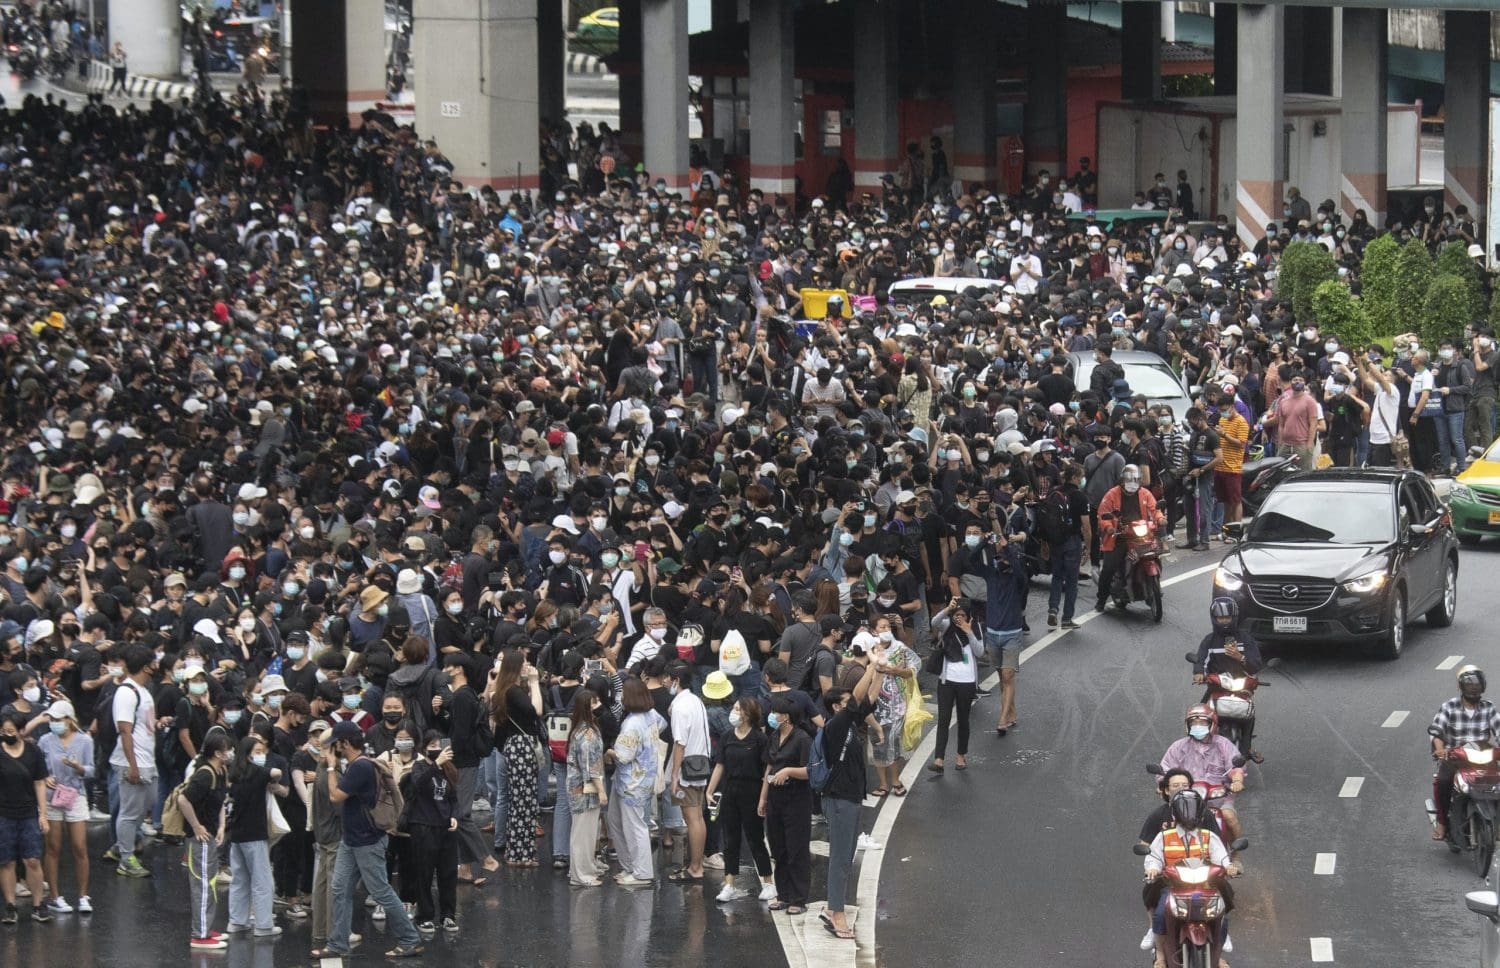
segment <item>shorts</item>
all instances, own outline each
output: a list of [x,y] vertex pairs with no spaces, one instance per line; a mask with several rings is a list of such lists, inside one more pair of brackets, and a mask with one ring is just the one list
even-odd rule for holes
[[1213,485],[1215,496],[1221,504],[1232,505],[1241,503],[1242,497],[1242,481],[1240,473],[1214,471]]
[[23,820],[19,820],[0,817],[0,865],[12,864],[18,860],[39,859],[43,856],[43,842],[38,819],[34,816]]
[[679,786],[680,796],[676,802],[678,807],[682,809],[697,809],[701,811],[705,802],[706,786]]
[[47,808],[47,819],[51,822],[87,822],[90,811],[87,796],[81,791],[71,807],[65,811],[51,805],[49,791],[49,804]]
[[1023,631],[1001,632],[984,628],[984,643],[997,669],[1008,669],[1015,670],[1019,668],[1019,658],[1023,643]]

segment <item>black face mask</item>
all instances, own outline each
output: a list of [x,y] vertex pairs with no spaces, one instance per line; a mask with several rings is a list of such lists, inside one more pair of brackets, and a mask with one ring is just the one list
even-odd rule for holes
[[1111,443],[1107,440],[1095,440],[1094,445],[1095,449],[1101,451],[1108,448]]
[[403,717],[403,713],[399,712],[383,712],[382,717],[385,723],[393,726],[401,721]]
[[424,752],[428,759],[435,762],[437,758],[441,755],[441,749],[429,749]]
[[4,734],[0,739],[6,745],[11,746],[20,744],[22,738],[17,734],[14,733],[10,734]]

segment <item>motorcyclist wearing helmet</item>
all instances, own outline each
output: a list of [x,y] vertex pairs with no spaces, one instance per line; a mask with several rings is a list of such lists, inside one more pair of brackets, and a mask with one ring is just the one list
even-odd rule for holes
[[1121,580],[1126,553],[1126,542],[1117,539],[1121,531],[1132,522],[1145,519],[1159,530],[1165,526],[1165,518],[1157,508],[1156,501],[1150,491],[1142,487],[1142,476],[1139,466],[1127,464],[1121,473],[1120,483],[1106,492],[1097,509],[1097,517],[1100,523],[1100,546],[1102,561],[1097,587],[1096,611],[1103,611],[1116,581]]
[[1181,768],[1189,770],[1196,779],[1210,784],[1227,786],[1228,794],[1218,804],[1227,836],[1232,840],[1241,836],[1241,829],[1233,802],[1233,795],[1243,790],[1244,770],[1233,765],[1239,751],[1233,743],[1217,733],[1215,715],[1211,707],[1201,703],[1190,707],[1183,718],[1189,734],[1172,744],[1161,759],[1161,766],[1166,770]]
[[[1184,769],[1179,768],[1167,771],[1158,779],[1157,788],[1162,801],[1145,819],[1139,837],[1139,842],[1148,847],[1157,836],[1175,824],[1171,806],[1172,797],[1179,792],[1191,789],[1193,781],[1192,773]],[[1154,879],[1146,882],[1143,888],[1143,898],[1148,918],[1148,931],[1142,940],[1141,947],[1145,952],[1153,950],[1157,936],[1154,928],[1156,910],[1164,885],[1160,879]],[[1202,827],[1222,837],[1222,833],[1213,814],[1210,810],[1201,817]]]
[[[1208,674],[1254,675],[1263,667],[1261,652],[1254,636],[1238,628],[1239,618],[1237,602],[1233,598],[1222,596],[1213,599],[1210,606],[1212,630],[1200,643],[1194,668],[1193,683],[1203,684]],[[1248,752],[1248,757],[1259,764],[1264,758],[1251,747],[1255,722],[1252,716],[1245,721],[1243,746]],[[1210,691],[1206,690],[1202,702],[1208,701]]]
[[[1144,876],[1148,885],[1159,880],[1165,867],[1181,863],[1184,859],[1197,859],[1224,869],[1230,877],[1238,872],[1221,837],[1203,822],[1208,811],[1201,794],[1193,789],[1184,789],[1172,794],[1168,804],[1172,820],[1171,824],[1155,834],[1144,859]],[[1152,927],[1155,950],[1155,968],[1164,968],[1166,961],[1166,890],[1159,890],[1154,910]],[[1220,946],[1228,932],[1228,912],[1233,909],[1233,891],[1226,878],[1215,878],[1209,885],[1222,895],[1225,905],[1225,916],[1220,920]],[[1217,968],[1228,968],[1227,962],[1221,959]]]
[[1439,710],[1428,729],[1432,742],[1432,755],[1440,763],[1433,784],[1433,798],[1437,816],[1433,839],[1439,841],[1446,837],[1448,814],[1456,769],[1448,758],[1451,750],[1469,743],[1495,745],[1500,737],[1500,713],[1492,702],[1484,698],[1487,682],[1484,672],[1471,663],[1459,668],[1455,674],[1461,695],[1448,699]]

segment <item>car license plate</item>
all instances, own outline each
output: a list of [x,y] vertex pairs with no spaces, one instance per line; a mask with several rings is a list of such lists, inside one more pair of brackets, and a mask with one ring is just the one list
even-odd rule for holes
[[1308,627],[1307,618],[1302,616],[1273,616],[1273,631],[1277,633],[1305,633]]
[[1500,525],[1500,510],[1490,510],[1488,513],[1488,523],[1491,525]]

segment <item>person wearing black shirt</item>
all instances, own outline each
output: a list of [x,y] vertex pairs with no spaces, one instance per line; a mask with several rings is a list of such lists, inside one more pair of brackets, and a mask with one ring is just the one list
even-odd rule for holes
[[[1150,813],[1143,824],[1139,836],[1140,842],[1149,846],[1161,832],[1174,826],[1176,822],[1171,809],[1171,799],[1177,793],[1191,788],[1194,781],[1191,772],[1178,768],[1169,771],[1158,780],[1158,788],[1164,802]],[[1165,882],[1161,877],[1144,883],[1142,891],[1148,920],[1148,938],[1154,933],[1151,925]],[[1213,812],[1205,809],[1200,818],[1200,829],[1208,831],[1223,839],[1223,833]]]
[[44,756],[35,744],[25,741],[18,723],[12,719],[0,720],[0,828],[6,839],[3,847],[5,854],[0,860],[0,890],[4,893],[5,921],[12,924],[16,922],[15,897],[15,872],[17,859],[23,863],[28,887],[33,899],[33,919],[40,922],[52,921],[52,917],[41,904],[45,895],[41,863],[44,837],[47,831],[46,805],[47,791],[45,785],[48,772]]
[[772,910],[784,910],[793,915],[805,913],[811,886],[811,860],[810,845],[813,798],[807,779],[807,764],[810,756],[811,736],[796,724],[797,708],[789,697],[773,696],[768,717],[769,736],[765,751],[765,767],[756,811],[765,818],[777,898],[769,904]]
[[474,666],[464,653],[451,653],[444,656],[443,667],[449,678],[449,693],[442,698],[442,709],[451,743],[451,760],[455,798],[453,814],[456,824],[454,839],[460,863],[464,865],[461,875],[468,876],[468,865],[482,861],[487,871],[499,868],[470,814],[480,775],[480,762],[489,752],[494,742],[488,715],[470,682],[474,675]]
[[1075,628],[1074,616],[1078,589],[1079,571],[1083,548],[1091,543],[1091,529],[1088,502],[1080,487],[1082,468],[1070,464],[1064,471],[1062,487],[1048,491],[1039,498],[1038,529],[1041,538],[1049,543],[1052,569],[1048,614],[1048,626],[1057,625],[1059,605],[1062,609],[1061,628]]
[[718,822],[722,838],[725,865],[724,886],[717,898],[721,903],[748,897],[750,892],[736,886],[741,843],[747,843],[761,881],[760,899],[769,900],[775,897],[776,888],[772,878],[772,868],[765,841],[764,821],[756,810],[766,754],[767,738],[761,726],[760,702],[752,696],[739,699],[729,713],[730,730],[721,737],[714,751],[714,769],[707,788],[707,801],[711,803],[716,795],[721,797]]
[[1050,359],[1050,372],[1038,379],[1038,388],[1042,395],[1043,402],[1049,407],[1054,404],[1061,404],[1065,406],[1072,400],[1075,389],[1074,380],[1065,372],[1069,360],[1063,356],[1053,355]]
[[[416,899],[416,921],[418,930],[428,934],[435,931],[434,918],[440,915],[445,931],[457,931],[456,900],[459,819],[456,814],[462,801],[457,791],[459,773],[454,764],[456,745],[443,750],[441,733],[430,729],[425,738],[424,755],[417,759],[406,780],[410,805],[409,817],[410,855],[413,861]],[[437,881],[437,905],[433,903],[432,882]]]
[[[823,729],[824,756],[829,769],[828,783],[822,794],[823,809],[827,819],[829,856],[827,912],[835,935],[843,940],[854,938],[844,913],[849,873],[855,857],[860,823],[860,809],[868,789],[865,768],[864,746],[859,737],[859,725],[876,709],[871,697],[877,677],[876,662],[872,662],[850,692],[834,689],[824,694],[824,704],[831,714]],[[883,662],[882,652],[877,655],[877,662]]]
[[491,713],[494,723],[494,744],[504,759],[507,810],[503,819],[497,809],[495,819],[496,846],[504,842],[506,864],[515,867],[537,867],[537,850],[534,832],[538,810],[536,788],[538,767],[535,746],[541,734],[542,699],[538,671],[526,662],[523,652],[509,649],[503,656],[500,668],[489,690]]
[[189,839],[188,869],[191,891],[192,928],[190,934],[192,949],[221,950],[227,945],[212,932],[218,909],[218,893],[213,883],[218,871],[218,850],[223,838],[224,806],[228,794],[227,769],[234,752],[227,733],[217,731],[205,739],[185,787],[177,795],[179,807]]
[[267,769],[268,745],[259,736],[251,735],[239,743],[229,778],[227,839],[230,844],[229,854],[232,877],[229,895],[229,934],[234,935],[254,929],[256,937],[272,937],[281,932],[273,923],[273,880],[269,852],[266,793],[283,796],[287,793],[281,769]]

